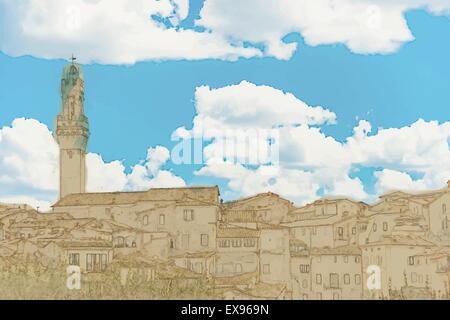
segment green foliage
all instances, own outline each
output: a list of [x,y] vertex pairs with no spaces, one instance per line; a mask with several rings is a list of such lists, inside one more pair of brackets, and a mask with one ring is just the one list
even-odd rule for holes
[[69,290],[66,286],[67,277],[66,266],[60,265],[45,267],[32,263],[8,263],[0,262],[0,299],[25,299],[34,300],[39,299],[46,300],[51,299],[66,300],[89,299],[93,300],[114,299],[212,299],[206,279],[195,280],[177,279],[147,279],[140,273],[129,272],[125,286],[121,284],[120,277],[118,270],[109,270],[105,273],[96,275],[88,274],[81,274],[81,290]]

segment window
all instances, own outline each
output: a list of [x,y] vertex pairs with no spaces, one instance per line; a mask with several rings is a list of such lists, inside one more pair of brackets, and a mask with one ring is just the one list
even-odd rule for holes
[[308,265],[301,264],[299,267],[301,273],[309,273],[310,266]]
[[209,235],[207,234],[201,234],[201,245],[204,246],[208,246],[209,244]]
[[356,235],[356,227],[352,227],[352,235]]
[[414,256],[409,256],[408,259],[408,265],[414,265]]
[[174,249],[175,247],[175,243],[173,239],[170,239],[170,249]]
[[263,273],[265,274],[269,274],[270,272],[270,264],[264,264],[263,267]]
[[86,257],[86,271],[91,272],[93,271],[93,255],[91,254],[87,254]]
[[105,254],[101,254],[101,271],[105,271],[107,266],[107,255]]
[[340,237],[343,237],[344,231],[343,227],[338,227],[338,232],[337,232]]
[[382,256],[377,256],[377,264],[380,265],[382,264]]
[[143,216],[143,224],[144,226],[148,225],[148,220],[149,222],[148,215],[144,215],[146,216]]
[[388,223],[387,222],[383,222],[383,231],[388,231]]
[[117,237],[115,241],[115,247],[121,248],[124,247],[125,242],[123,237]]
[[356,285],[360,285],[361,281],[361,276],[359,274],[355,274],[355,283]]
[[235,247],[241,247],[242,245],[242,240],[240,239],[233,239],[232,242],[232,246]]
[[444,213],[446,213],[446,208],[447,210],[446,205],[447,204],[442,204],[442,213],[446,214]]
[[330,288],[339,288],[339,275],[336,273],[330,273]]
[[79,266],[79,253],[73,253],[69,254],[69,265],[74,265]]
[[316,284],[322,284],[322,275],[320,274],[316,274]]
[[373,223],[372,230],[374,232],[378,231],[377,230],[377,224],[375,223]]
[[136,247],[136,242],[134,240],[132,243],[132,247]]
[[350,283],[350,275],[348,274],[344,274],[344,284],[349,285]]
[[348,263],[348,256],[344,256],[344,263]]
[[185,221],[190,221],[194,220],[194,210],[190,209],[185,209],[183,212],[183,216]]
[[105,271],[107,266],[107,254],[86,254],[86,271],[91,272],[96,272]]
[[256,243],[255,239],[245,239],[244,242],[244,247],[254,247]]
[[165,223],[165,216],[164,214],[160,214],[159,217],[159,223],[160,225],[164,225]]

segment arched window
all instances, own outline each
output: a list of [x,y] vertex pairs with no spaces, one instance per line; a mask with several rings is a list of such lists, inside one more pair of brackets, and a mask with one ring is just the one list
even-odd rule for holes
[[124,247],[124,238],[122,237],[117,237],[116,240],[116,247]]

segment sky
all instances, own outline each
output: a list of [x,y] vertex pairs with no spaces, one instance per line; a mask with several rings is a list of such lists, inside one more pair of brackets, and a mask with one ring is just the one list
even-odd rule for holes
[[[122,0],[20,0],[0,0],[0,202],[24,202],[47,209],[58,198],[58,147],[52,136],[55,118],[60,108],[59,86],[62,68],[73,53],[83,68],[85,83],[85,112],[89,119],[91,133],[87,157],[88,177],[87,190],[93,192],[145,190],[149,188],[200,185],[220,185],[222,199],[229,200],[269,191],[277,193],[300,206],[324,196],[343,196],[372,203],[379,195],[392,190],[418,191],[443,188],[450,176],[450,0],[421,1],[321,0],[267,0],[235,1],[139,0],[132,3]],[[181,144],[192,145],[204,139],[201,162],[180,164],[173,151]],[[259,139],[246,151],[238,130],[275,133],[276,139]],[[269,148],[276,144],[277,160],[251,162],[248,155]],[[223,147],[224,134],[238,146],[232,152]]]

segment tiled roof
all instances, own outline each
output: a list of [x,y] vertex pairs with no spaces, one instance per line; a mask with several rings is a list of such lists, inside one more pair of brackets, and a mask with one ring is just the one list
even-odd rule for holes
[[186,199],[191,199],[213,203],[218,203],[219,199],[219,191],[217,186],[212,187],[196,187],[174,188],[153,188],[147,191],[137,192],[123,192],[101,193],[70,194],[59,200],[53,207],[75,206],[108,205],[133,204],[142,201],[180,201]]
[[60,246],[64,248],[82,248],[86,247],[101,248],[112,248],[112,243],[107,241],[95,240],[64,240],[57,243]]
[[361,244],[361,247],[366,246],[390,245],[397,245],[420,246],[434,246],[434,243],[430,241],[423,239],[422,237],[410,235],[398,235],[394,236],[384,236],[380,241],[372,242],[371,242],[367,244]]
[[232,227],[228,227],[226,228],[218,228],[217,231],[217,238],[254,238],[259,237],[259,230],[247,228]]

